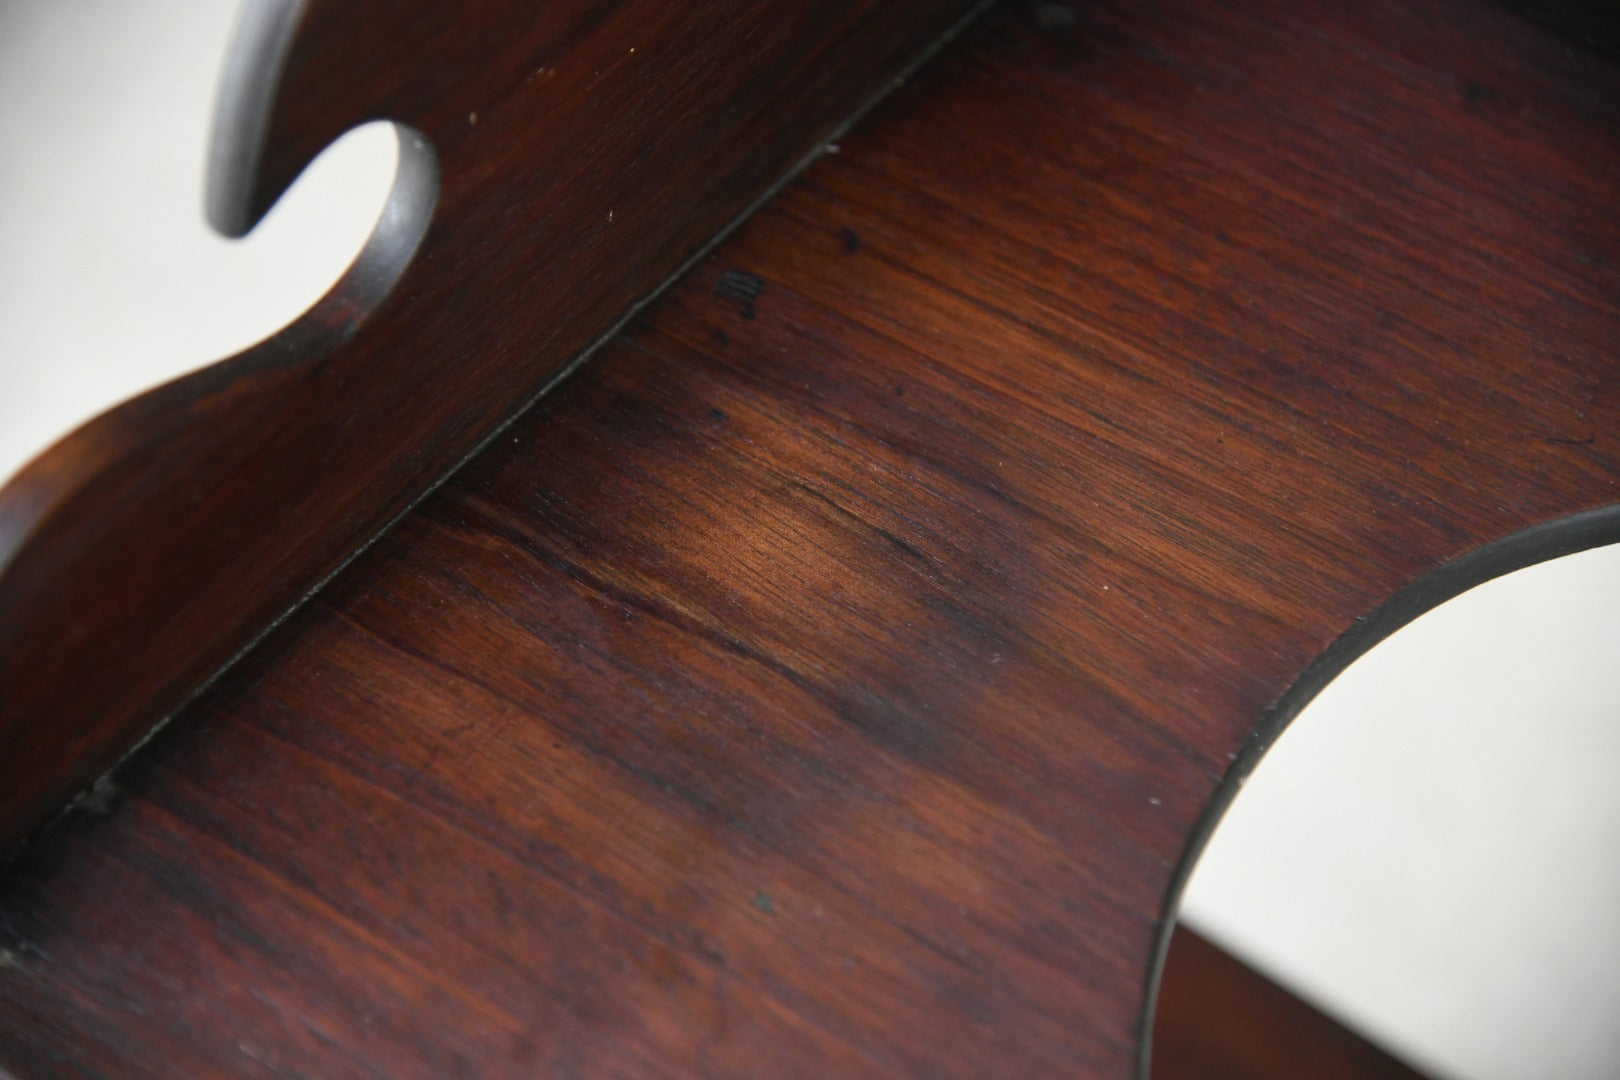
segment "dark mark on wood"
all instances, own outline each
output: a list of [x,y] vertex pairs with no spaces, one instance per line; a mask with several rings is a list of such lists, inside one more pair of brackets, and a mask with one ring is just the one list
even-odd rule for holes
[[722,298],[736,305],[739,314],[746,320],[753,320],[756,315],[756,303],[764,288],[764,279],[757,274],[742,270],[730,269],[723,272],[716,287],[717,294]]

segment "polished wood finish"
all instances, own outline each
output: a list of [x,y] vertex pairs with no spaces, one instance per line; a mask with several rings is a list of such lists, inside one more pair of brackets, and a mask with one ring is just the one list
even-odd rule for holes
[[[569,3],[349,0],[257,0],[232,85],[211,192],[215,220],[245,228],[330,138],[375,117],[401,123],[402,170],[388,209],[360,260],[312,311],[276,339],[110,411],[57,444],[0,491],[0,854],[177,708],[197,687],[464,458],[965,15],[968,0],[681,4],[660,0],[575,0]],[[266,96],[277,65],[276,33],[301,11],[277,94]],[[271,138],[255,168],[255,131]]]
[[[75,813],[19,864],[0,898],[0,1061],[28,1075],[615,1076],[1130,1076],[1139,1066],[1155,972],[1187,861],[1240,774],[1323,680],[1400,622],[1471,583],[1521,563],[1620,537],[1620,405],[1613,347],[1620,338],[1620,75],[1501,7],[1457,0],[1122,2],[1002,9],[890,101],[269,638],[127,768],[100,813]],[[433,318],[483,327],[476,291],[446,287]]]
[[1192,930],[1178,924],[1168,952],[1157,1006],[1153,1052],[1153,1080],[1423,1080],[1418,1072]]

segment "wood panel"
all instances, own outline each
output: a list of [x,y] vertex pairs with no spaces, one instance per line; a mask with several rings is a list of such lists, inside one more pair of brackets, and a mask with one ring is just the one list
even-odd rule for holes
[[1139,1066],[1156,966],[1189,851],[1267,741],[1331,672],[1410,615],[1503,568],[1620,537],[1615,341],[1620,340],[1620,78],[1612,67],[1489,3],[1160,0],[1004,8],[905,88],[265,642],[128,768],[100,814],[74,814],[18,865],[0,897],[0,1061],[28,1075],[1130,1076]]
[[1363,1080],[1422,1080],[1422,1075],[1182,924],[1177,926],[1172,937],[1157,1005],[1152,1059],[1154,1080]]
[[1609,0],[1508,0],[1509,5],[1529,17],[1560,32],[1567,38],[1606,54],[1612,59],[1620,59],[1620,10]]
[[401,170],[368,247],[327,297],[288,330],[241,355],[134,399],[67,436],[0,490],[0,853],[85,785],[511,417],[962,17],[968,0],[771,4],[653,0],[481,1],[253,0],[229,81],[210,186],[212,218],[237,232],[252,223],[317,150],[350,127],[377,118],[400,123]]

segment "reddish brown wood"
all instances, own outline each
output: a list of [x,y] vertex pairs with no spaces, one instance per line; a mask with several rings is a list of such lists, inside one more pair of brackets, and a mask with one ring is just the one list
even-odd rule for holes
[[1157,1005],[1153,1052],[1153,1080],[1411,1080],[1421,1080],[1422,1075],[1185,926],[1178,926],[1172,937]]
[[[518,410],[965,13],[968,1],[675,4],[664,0],[576,0],[572,3],[310,0],[256,0],[252,10],[303,13],[268,127],[271,137],[262,172],[222,165],[213,188],[215,218],[245,227],[320,147],[358,122],[383,117],[408,125],[401,142],[405,164],[392,206],[363,258],[316,309],[275,340],[112,411],[60,442],[0,492],[0,852],[84,785]],[[252,129],[254,108],[232,111],[228,130]]]
[[0,900],[0,1060],[26,1075],[1129,1076],[1137,1068],[1155,962],[1188,853],[1241,768],[1325,677],[1410,614],[1509,566],[1620,536],[1615,342],[1620,339],[1620,74],[1491,3],[1122,2],[1005,9],[884,107],[246,659],[128,769],[106,815],[75,814],[16,869]]

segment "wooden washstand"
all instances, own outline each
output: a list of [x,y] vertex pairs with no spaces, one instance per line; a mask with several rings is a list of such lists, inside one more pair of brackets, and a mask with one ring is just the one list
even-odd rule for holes
[[[243,229],[330,138],[376,114],[405,124],[393,213],[339,290],[279,339],[92,422],[0,491],[0,817],[14,846],[399,514],[405,515],[208,687],[86,803],[23,848],[0,892],[0,1065],[26,1076],[1131,1076],[1143,1067],[1155,977],[1182,880],[1221,807],[1279,730],[1330,677],[1396,626],[1468,586],[1524,564],[1619,538],[1620,72],[1611,54],[1484,1],[1044,3],[993,8],[643,310],[634,307],[971,12],[966,3],[466,5],[310,0],[299,24],[273,3],[231,93],[212,213]],[[525,412],[533,397],[611,330],[591,360]]]

